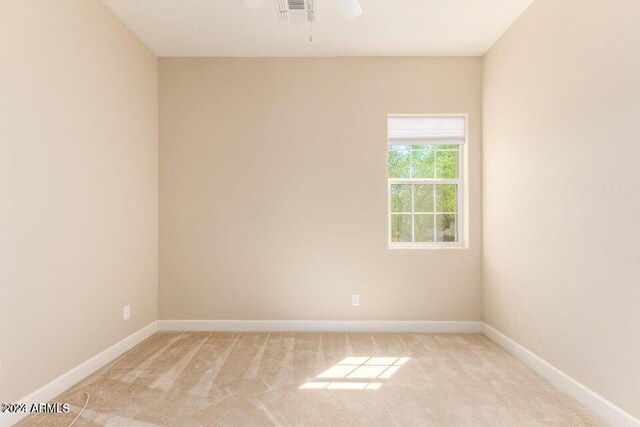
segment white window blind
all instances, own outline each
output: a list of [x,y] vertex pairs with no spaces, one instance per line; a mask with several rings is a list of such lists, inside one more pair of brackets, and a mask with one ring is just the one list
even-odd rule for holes
[[465,118],[461,116],[431,116],[427,117],[423,116],[390,116],[388,120],[388,145],[406,145],[439,144],[460,145],[464,144],[465,138]]

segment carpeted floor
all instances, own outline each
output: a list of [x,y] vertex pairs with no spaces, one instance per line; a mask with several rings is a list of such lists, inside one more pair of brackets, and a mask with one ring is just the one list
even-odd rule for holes
[[66,414],[41,414],[29,416],[19,425],[38,426],[68,426],[85,402],[84,392],[90,393],[89,405],[74,426],[350,426],[600,426],[605,424],[591,412],[555,388],[519,361],[482,335],[431,334],[303,333],[158,333],[118,359],[62,394],[54,401],[71,403],[73,412]]

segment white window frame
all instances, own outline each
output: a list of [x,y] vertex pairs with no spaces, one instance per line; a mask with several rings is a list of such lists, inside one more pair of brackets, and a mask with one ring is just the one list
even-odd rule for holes
[[[389,249],[431,249],[466,248],[465,229],[466,219],[465,212],[466,172],[465,151],[468,141],[468,114],[389,114],[387,119],[394,117],[464,117],[464,142],[459,144],[458,157],[458,178],[390,178],[387,174],[388,182],[387,190],[388,206],[387,211],[388,225],[388,235],[387,240]],[[456,224],[458,241],[454,242],[393,242],[392,237],[391,186],[395,184],[453,184],[457,185],[457,201]],[[414,188],[412,185],[412,210],[411,214],[412,226],[412,233],[415,233],[414,220],[414,199],[413,194]],[[387,140],[386,148],[388,165],[389,145],[389,141]],[[425,145],[438,145],[438,142],[425,142]],[[444,141],[441,143],[450,145],[451,142]],[[434,219],[434,237],[435,235],[435,217]],[[432,214],[437,214],[440,212],[435,212]]]

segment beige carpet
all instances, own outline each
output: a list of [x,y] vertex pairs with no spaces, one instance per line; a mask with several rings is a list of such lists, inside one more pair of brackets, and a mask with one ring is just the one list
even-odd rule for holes
[[59,396],[55,401],[71,403],[74,413],[53,415],[37,414],[24,419],[20,425],[39,426],[68,426],[84,403],[84,391],[91,395],[88,407],[75,425],[80,426],[281,426],[601,426],[603,422],[574,400],[557,390],[526,366],[482,335],[417,334],[271,333],[157,333],[120,358]]

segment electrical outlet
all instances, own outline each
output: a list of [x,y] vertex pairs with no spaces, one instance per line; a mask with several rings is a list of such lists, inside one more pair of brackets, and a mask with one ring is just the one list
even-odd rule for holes
[[123,309],[123,320],[128,320],[130,317],[130,307],[129,305],[125,305]]
[[352,306],[357,307],[361,306],[360,305],[360,295],[355,294],[353,295],[352,296]]

